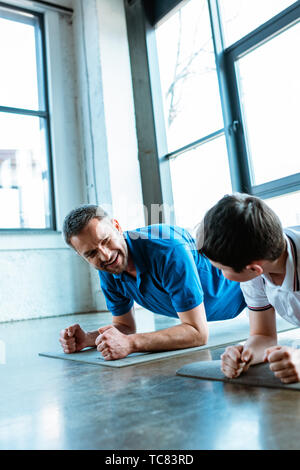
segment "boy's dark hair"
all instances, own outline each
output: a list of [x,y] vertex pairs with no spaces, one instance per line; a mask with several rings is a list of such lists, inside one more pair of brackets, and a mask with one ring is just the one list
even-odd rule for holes
[[94,218],[101,220],[109,216],[107,212],[99,206],[91,204],[85,204],[87,205],[82,205],[72,210],[65,218],[63,224],[63,235],[66,243],[71,246],[71,238],[79,234],[89,222],[91,220]]
[[273,261],[279,258],[285,247],[284,235],[281,223],[278,217],[268,205],[258,198],[247,194],[238,193],[231,195],[226,195],[213,207],[206,213],[202,227],[203,246],[199,247],[201,252],[211,260],[232,268],[235,272],[240,272],[249,264],[254,261],[261,260]]

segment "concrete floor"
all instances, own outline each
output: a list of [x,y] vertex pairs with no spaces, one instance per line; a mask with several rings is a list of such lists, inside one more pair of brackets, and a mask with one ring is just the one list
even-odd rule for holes
[[[85,314],[72,316],[0,324],[0,339],[5,342],[6,359],[4,364],[0,364],[1,386],[0,417],[0,449],[75,449],[136,450],[253,449],[299,449],[300,421],[300,392],[242,386],[175,376],[176,370],[187,363],[201,360],[218,359],[223,349],[204,350],[169,359],[116,369],[37,356],[39,351],[57,349],[59,331],[63,328],[77,322],[87,329],[94,329],[110,322],[110,314]],[[157,317],[156,328],[172,325],[172,320]],[[280,338],[293,340],[296,330],[280,334]]]

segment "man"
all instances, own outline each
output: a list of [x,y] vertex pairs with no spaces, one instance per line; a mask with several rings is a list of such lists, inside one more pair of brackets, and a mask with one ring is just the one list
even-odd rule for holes
[[[164,224],[154,225],[123,233],[119,223],[100,208],[94,205],[85,205],[73,210],[65,219],[63,229],[65,240],[74,250],[99,272],[101,285],[108,308],[113,315],[112,325],[107,325],[94,332],[84,332],[78,324],[61,331],[60,343],[66,353],[78,351],[88,346],[96,346],[106,360],[119,359],[136,352],[171,350],[198,346],[206,344],[208,337],[207,320],[218,320],[235,317],[244,309],[245,303],[239,285],[225,279],[219,270],[212,267],[209,261],[198,253],[193,239],[189,233],[181,228]],[[181,319],[181,324],[165,329],[146,333],[136,333],[134,317],[134,301],[152,312]]]
[[300,326],[300,231],[289,229],[283,230],[279,219],[269,206],[257,197],[237,193],[223,198],[205,214],[203,227],[197,235],[203,243],[201,252],[208,257],[213,265],[221,270],[227,279],[240,282],[249,310],[250,336],[244,345],[232,346],[228,347],[222,357],[222,370],[226,376],[232,378],[237,377],[251,365],[264,361],[270,363],[270,368],[283,383],[300,382],[300,350],[292,347],[277,345],[276,319],[275,312],[296,326]]

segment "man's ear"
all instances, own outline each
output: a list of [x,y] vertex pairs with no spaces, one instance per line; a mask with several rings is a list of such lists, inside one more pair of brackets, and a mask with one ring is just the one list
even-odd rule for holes
[[123,231],[119,223],[116,219],[112,219],[112,223],[115,228],[117,229],[120,234],[124,233],[123,232]]
[[264,270],[263,269],[263,262],[261,261],[253,261],[251,264],[247,265],[245,269],[249,270],[254,273],[258,276],[262,274],[263,274]]

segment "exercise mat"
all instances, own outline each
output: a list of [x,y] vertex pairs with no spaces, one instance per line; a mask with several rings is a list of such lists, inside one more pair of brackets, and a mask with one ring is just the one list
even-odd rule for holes
[[233,384],[239,384],[258,387],[279,388],[296,390],[300,391],[300,383],[286,384],[282,383],[274,374],[270,369],[268,363],[259,364],[252,366],[245,372],[236,378],[230,379],[225,376],[221,370],[221,360],[213,360],[211,361],[203,361],[191,363],[184,366],[177,370],[176,374],[181,376],[205,380],[221,381]]
[[[229,344],[234,344],[246,340],[249,335],[249,320],[245,314],[243,316],[228,320],[212,322],[209,325],[209,339],[207,344],[202,346],[177,350],[147,353],[135,353],[131,354],[125,358],[116,360],[105,361],[99,352],[94,348],[90,348],[79,352],[68,354],[63,353],[62,348],[55,351],[38,353],[39,355],[48,357],[87,363],[110,367],[123,367],[152,361],[159,360],[190,353],[201,350],[225,346]],[[277,326],[277,331],[287,331],[296,328],[283,319],[278,317]]]

